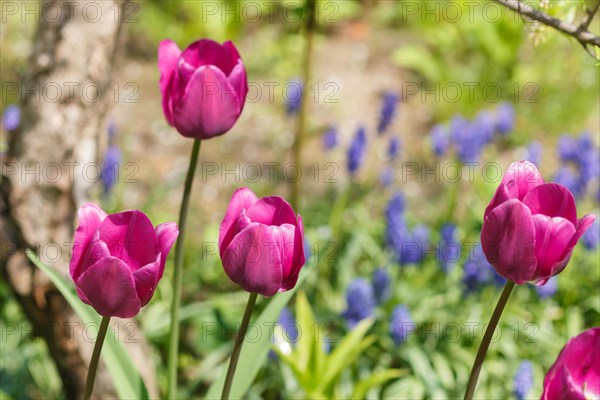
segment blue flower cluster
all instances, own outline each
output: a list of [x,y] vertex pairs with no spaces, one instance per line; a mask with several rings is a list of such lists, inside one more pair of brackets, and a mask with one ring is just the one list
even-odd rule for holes
[[423,225],[416,225],[411,232],[406,223],[404,214],[405,208],[405,202],[403,194],[397,191],[389,201],[385,211],[386,219],[386,240],[388,244],[397,256],[398,262],[403,265],[420,263],[424,259],[426,250],[429,242],[429,231],[427,227]]
[[298,327],[295,319],[290,310],[286,307],[284,307],[281,312],[277,323],[281,328],[284,333],[284,339],[289,342],[296,343],[298,339]]
[[323,146],[326,151],[330,151],[336,147],[339,143],[339,136],[337,128],[335,126],[331,126],[323,135],[322,138],[322,142]]
[[557,147],[557,153],[561,162],[561,166],[554,177],[554,181],[566,187],[572,192],[575,197],[580,197],[584,195],[593,180],[597,180],[600,176],[600,148],[594,143],[590,133],[584,132],[577,138],[567,135],[563,135],[559,140]]
[[20,126],[21,116],[21,109],[16,104],[11,104],[6,107],[2,115],[2,124],[5,130],[9,132],[15,130]]
[[106,152],[104,156],[101,172],[101,179],[104,195],[109,195],[118,179],[119,169],[119,164],[122,158],[121,152],[119,148],[116,144],[116,128],[114,123],[112,120],[109,124],[107,131],[109,138],[109,144]]
[[400,140],[397,136],[391,136],[389,141],[387,154],[388,158],[390,161],[394,161],[397,157],[399,154],[401,145]]
[[456,239],[456,225],[449,223],[447,223],[442,226],[440,231],[441,235],[441,240],[436,250],[436,254],[438,262],[442,269],[447,273],[451,271],[456,262],[460,259],[461,253],[461,248]]
[[512,131],[514,127],[514,108],[508,103],[501,103],[494,112],[486,110],[480,111],[471,122],[460,115],[455,115],[446,128],[441,125],[435,125],[430,132],[430,137],[433,151],[438,157],[446,154],[452,143],[459,159],[464,162],[477,162],[485,146],[492,142],[495,133],[505,135]]
[[521,362],[518,368],[514,378],[514,389],[513,391],[517,400],[522,400],[526,398],[533,385],[534,381],[533,370],[531,361],[527,360]]
[[490,263],[489,264],[485,257],[481,244],[479,242],[470,253],[464,265],[464,269],[463,282],[466,286],[467,292],[471,292],[484,285],[492,283],[499,286],[505,283],[506,280],[497,273]]
[[365,278],[356,278],[351,281],[347,289],[346,295],[347,309],[343,312],[342,316],[346,319],[348,328],[351,329],[360,321],[373,315],[376,302],[371,284]]
[[402,304],[398,305],[393,309],[390,321],[390,326],[389,330],[392,338],[397,345],[401,344],[405,342],[409,333],[414,329],[414,323],[412,319],[411,315],[407,306]]
[[391,278],[389,272],[383,268],[379,268],[374,271],[372,278],[372,287],[375,299],[377,304],[381,304],[388,300],[391,296]]
[[361,126],[358,129],[354,137],[353,138],[347,153],[347,164],[348,170],[351,175],[355,175],[363,162],[367,143],[366,134],[365,128]]
[[528,145],[527,150],[527,155],[526,159],[534,164],[539,167],[541,163],[542,154],[543,150],[543,147],[540,142],[536,141],[533,141]]
[[286,104],[286,111],[289,116],[294,115],[298,113],[301,107],[302,98],[303,92],[303,82],[297,79],[294,79],[287,83],[284,99]]
[[386,92],[383,96],[383,102],[382,107],[380,112],[380,116],[377,131],[379,135],[383,134],[388,128],[390,126],[397,109],[399,97],[396,93],[390,92]]

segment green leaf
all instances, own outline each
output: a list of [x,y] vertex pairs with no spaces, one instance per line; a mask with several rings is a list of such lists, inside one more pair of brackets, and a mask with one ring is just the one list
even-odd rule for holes
[[392,61],[398,66],[415,70],[424,76],[429,81],[436,82],[441,80],[442,73],[439,67],[439,62],[427,49],[422,46],[407,46],[396,49],[392,54]]
[[383,371],[374,373],[369,377],[358,382],[355,387],[353,393],[351,397],[353,399],[361,399],[366,398],[366,395],[369,390],[374,387],[382,384],[392,379],[401,377],[407,374],[409,370],[403,369],[404,370],[396,369],[388,369]]
[[[113,380],[119,398],[126,399],[148,399],[149,397],[145,384],[126,350],[118,340],[119,338],[114,329],[109,329],[103,346],[103,350],[101,354],[107,366]],[[94,309],[84,303],[80,300],[72,283],[68,281],[54,270],[43,264],[39,260],[37,255],[32,251],[28,249],[26,253],[31,262],[47,274],[52,282],[65,298],[78,316],[84,325],[95,324],[99,326],[101,318]]]
[[374,322],[374,319],[366,319],[358,323],[349,334],[345,336],[339,344],[328,357],[325,372],[320,380],[316,392],[325,392],[328,387],[332,384],[342,371],[346,367],[351,364],[362,351],[373,343],[374,337],[364,337]]
[[[263,334],[256,340],[252,342],[245,342],[242,348],[235,378],[232,385],[230,398],[241,398],[248,390],[267,358],[270,340],[269,330],[273,322],[276,322],[282,310],[292,297],[299,286],[311,270],[303,269],[301,272],[295,288],[289,291],[278,294],[271,299],[268,305],[255,322],[255,325],[261,329]],[[225,380],[226,370],[229,360],[228,358],[224,364],[219,378],[210,387],[205,397],[208,398],[220,398]]]

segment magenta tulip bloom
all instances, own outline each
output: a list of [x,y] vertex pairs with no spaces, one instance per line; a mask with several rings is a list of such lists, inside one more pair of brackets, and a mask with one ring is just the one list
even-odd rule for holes
[[302,217],[295,214],[290,205],[280,197],[266,197],[259,200],[249,188],[239,188],[233,195],[224,218],[220,226],[219,237],[219,249],[224,269],[229,278],[247,291],[261,294],[268,297],[273,296],[275,293],[292,289],[296,284],[300,270],[305,262]]
[[146,215],[139,211],[129,211],[108,215],[95,204],[86,203],[78,210],[79,225],[75,233],[72,255],[70,262],[70,275],[75,283],[78,294],[82,301],[91,306],[102,316],[127,318],[135,316],[150,300],[163,273],[167,256],[179,233],[177,225],[171,222],[158,225],[155,229]]
[[575,337],[570,339],[561,351],[553,366],[549,370],[544,380],[544,388],[541,400],[567,399],[574,400],[596,399],[600,398],[600,327],[594,327],[583,332]]
[[545,183],[535,165],[527,161],[522,161],[511,164],[495,194],[485,211],[481,240],[484,253],[488,261],[500,275],[518,284],[522,284],[529,281],[543,286],[549,278],[559,273],[566,267],[574,247],[580,238],[596,218],[590,214],[578,220],[574,197],[567,188],[555,183]]
[[248,89],[245,67],[234,45],[229,41],[221,45],[211,40],[203,39],[191,44],[182,52],[172,40],[161,41],[158,51],[158,66],[161,74],[160,83],[163,110],[166,120],[184,136],[199,139],[207,139],[221,135],[229,130],[237,120],[243,109]]

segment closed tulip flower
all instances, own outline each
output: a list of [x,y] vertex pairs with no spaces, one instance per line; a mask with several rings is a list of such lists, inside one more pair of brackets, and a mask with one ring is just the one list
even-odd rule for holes
[[145,214],[139,211],[129,211],[108,215],[97,206],[91,203],[85,203],[79,210],[79,225],[75,233],[73,250],[70,262],[70,274],[76,286],[77,292],[82,301],[91,306],[103,317],[117,317],[126,318],[135,316],[150,300],[163,273],[167,256],[179,232],[176,224],[171,222],[161,224],[154,228],[151,222]]
[[579,239],[596,218],[590,214],[578,220],[574,198],[568,189],[556,183],[545,183],[535,165],[527,161],[512,163],[485,212],[481,240],[485,256],[500,275],[519,284],[530,282],[540,285],[545,284],[549,278],[559,273],[566,267],[573,250]]
[[224,269],[229,278],[248,292],[261,294],[268,297],[272,296],[276,293],[292,289],[296,284],[300,270],[305,262],[302,217],[295,214],[290,205],[282,197],[267,197],[259,199],[249,188],[239,188],[233,195],[224,218],[220,226],[219,237],[219,249]]
[[594,327],[569,340],[548,372],[544,380],[544,387],[541,400],[566,399],[576,400],[595,399],[600,398],[600,327]]
[[199,139],[207,139],[224,134],[234,125],[243,110],[248,88],[245,67],[234,45],[229,40],[221,45],[211,40],[203,39],[191,44],[182,52],[172,40],[165,40],[160,43],[158,54],[158,66],[161,74],[160,83],[163,110],[166,120],[184,136]]

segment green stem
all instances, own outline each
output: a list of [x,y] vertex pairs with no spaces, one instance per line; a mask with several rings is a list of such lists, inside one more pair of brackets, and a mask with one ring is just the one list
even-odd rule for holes
[[472,368],[464,398],[466,400],[471,400],[473,397],[479,375],[492,337],[506,304],[515,284],[512,280],[508,280],[506,284],[491,317],[478,351]]
[[257,293],[250,293],[250,294],[240,328],[239,332],[236,336],[235,342],[225,381],[221,398],[223,400],[229,399],[232,384],[239,357],[250,319],[257,297]]
[[[297,123],[295,138],[293,146],[293,161],[301,172],[301,158],[303,137],[305,132],[306,118],[308,107],[308,97],[307,95],[311,77],[311,71],[313,47],[313,35],[316,23],[315,16],[315,11],[316,5],[315,0],[306,0],[306,23],[305,28],[306,44],[303,62],[303,93],[301,99],[301,103]],[[300,186],[300,177],[292,181],[291,205],[294,210],[298,210],[299,206]]]
[[185,183],[179,218],[179,233],[176,245],[175,256],[175,261],[173,281],[173,298],[171,310],[171,322],[169,342],[168,363],[168,398],[172,399],[176,398],[177,386],[177,366],[179,339],[179,310],[181,301],[181,297],[183,276],[183,255],[186,227],[186,223],[193,180],[200,150],[201,140],[197,138],[194,142],[186,178]]
[[101,352],[107,331],[109,325],[110,317],[103,317],[101,321],[93,352],[88,371],[83,397],[84,400],[90,399],[93,389],[97,371],[98,364]]

